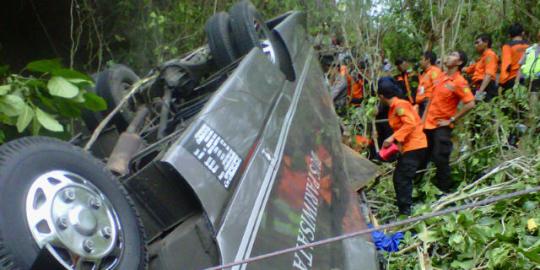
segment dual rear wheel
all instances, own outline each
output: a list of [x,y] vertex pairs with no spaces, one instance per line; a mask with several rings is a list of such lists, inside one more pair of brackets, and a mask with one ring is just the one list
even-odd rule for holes
[[223,68],[234,62],[235,60],[251,51],[255,47],[260,48],[272,63],[279,67],[289,80],[293,80],[295,76],[291,74],[292,63],[284,44],[280,40],[275,32],[269,29],[261,15],[250,1],[242,1],[235,4],[228,12],[220,12],[215,14],[208,20],[205,28],[208,40],[208,43],[213,60],[218,68]]

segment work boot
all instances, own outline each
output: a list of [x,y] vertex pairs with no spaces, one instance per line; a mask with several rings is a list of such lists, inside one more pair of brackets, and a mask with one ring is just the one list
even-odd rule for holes
[[409,206],[401,206],[403,207],[399,207],[399,215],[410,216],[411,214],[411,207]]

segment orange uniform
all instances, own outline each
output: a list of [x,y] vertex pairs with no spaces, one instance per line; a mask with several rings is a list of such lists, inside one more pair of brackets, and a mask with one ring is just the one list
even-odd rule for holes
[[523,55],[525,51],[529,46],[528,42],[524,40],[513,40],[503,45],[502,49],[501,60],[501,68],[499,80],[499,84],[503,84],[507,82],[516,78],[518,72],[520,67],[519,62]]
[[450,75],[443,74],[439,82],[434,89],[431,103],[427,109],[426,121],[424,125],[424,129],[434,129],[438,127],[438,120],[448,120],[455,115],[459,102],[467,103],[473,101],[474,97],[469,86],[467,81],[463,77],[460,72],[455,72],[454,74]]
[[433,89],[437,83],[443,73],[441,69],[434,65],[432,65],[424,71],[420,77],[418,91],[417,89],[416,102],[417,104],[422,103],[426,99],[431,99],[432,95]]
[[408,72],[404,72],[400,74],[395,78],[397,82],[404,86],[407,96],[408,99],[411,104],[414,104],[414,98],[413,100],[411,89],[409,80],[409,76]]
[[350,98],[352,106],[360,106],[361,101],[364,96],[364,80],[360,79],[361,80],[356,80],[352,82],[351,92],[347,92],[347,94]]
[[349,99],[353,105],[358,106],[360,105],[359,100],[363,98],[363,88],[364,84],[363,79],[355,80],[354,79],[350,74],[346,66],[341,66],[340,69],[340,75],[344,76],[346,78],[347,82],[347,95]]
[[350,96],[349,94],[351,93],[352,89],[352,83],[353,79],[349,72],[347,68],[347,66],[343,65],[340,68],[340,75],[345,77],[347,82],[347,95]]
[[496,80],[496,75],[498,68],[498,57],[494,51],[490,47],[484,51],[480,57],[477,62],[467,67],[465,71],[472,76],[472,80],[473,84],[479,86],[483,80],[485,75],[490,75],[492,80]]
[[388,115],[388,121],[390,126],[394,131],[393,135],[394,139],[400,143],[402,152],[406,152],[423,148],[427,148],[427,140],[423,130],[421,119],[411,103],[395,97],[392,98]]

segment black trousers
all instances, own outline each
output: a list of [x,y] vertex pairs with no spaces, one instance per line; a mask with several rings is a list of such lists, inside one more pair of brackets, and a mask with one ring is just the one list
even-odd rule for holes
[[437,188],[446,193],[450,192],[454,186],[454,183],[451,177],[450,158],[453,146],[452,144],[451,137],[452,129],[449,127],[440,127],[430,130],[424,130],[428,141],[428,145],[426,158],[420,168],[421,169],[425,169],[430,161],[433,162],[436,168],[435,184]]
[[505,91],[514,87],[515,83],[515,78],[512,78],[510,79],[506,82],[502,84],[499,85],[505,90]]
[[397,205],[401,214],[410,214],[410,210],[412,203],[413,180],[419,167],[425,159],[426,153],[426,148],[414,150],[403,153],[398,160],[393,176],[393,181],[396,197]]

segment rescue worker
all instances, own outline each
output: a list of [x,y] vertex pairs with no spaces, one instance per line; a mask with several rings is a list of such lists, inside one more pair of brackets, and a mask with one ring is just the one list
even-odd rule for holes
[[416,103],[419,107],[419,115],[424,119],[424,115],[425,109],[428,103],[432,96],[433,89],[443,73],[441,69],[436,65],[437,57],[435,53],[431,51],[425,51],[420,62],[420,67],[422,68],[423,72],[420,77],[419,81],[419,85],[416,96]]
[[[444,61],[447,69],[447,72],[441,76],[439,83],[433,89],[432,98],[430,104],[427,108],[424,129],[428,142],[428,158],[421,168],[425,168],[429,161],[435,162],[436,170],[436,180],[435,185],[442,191],[446,193],[450,193],[454,185],[451,176],[451,172],[449,162],[452,149],[452,140],[451,142],[452,129],[455,123],[475,106],[475,99],[467,82],[460,72],[467,61],[467,55],[462,51],[456,51],[449,54]],[[458,106],[460,102],[463,104],[458,111]]]
[[427,145],[427,140],[423,131],[422,122],[418,114],[411,103],[405,100],[399,98],[400,93],[393,87],[386,87],[385,83],[380,83],[378,90],[378,95],[382,103],[389,107],[388,116],[389,124],[393,131],[392,135],[386,138],[383,143],[383,148],[389,147],[393,143],[397,143],[400,149],[401,155],[398,160],[393,176],[393,181],[399,213],[403,215],[411,215],[413,180],[417,170],[425,158]]
[[355,107],[359,107],[360,106],[363,99],[364,94],[365,76],[366,69],[366,65],[365,61],[359,61],[357,67],[358,69],[352,78],[352,85],[349,92],[348,93],[349,100],[351,105]]
[[488,101],[498,95],[498,88],[496,84],[496,75],[498,67],[498,57],[495,52],[491,48],[492,42],[491,37],[487,34],[480,34],[475,41],[475,49],[480,54],[480,58],[476,62],[465,69],[465,72],[472,76],[472,83],[475,93],[479,97],[485,94],[485,100]]
[[[392,134],[392,130],[388,122],[389,121],[384,121],[388,116],[389,107],[382,103],[380,103],[377,109],[376,121],[377,143],[378,147],[382,147],[384,140]],[[389,89],[393,89],[392,91],[396,92],[398,98],[406,100],[405,95],[394,79],[390,76],[386,76],[379,79],[377,89],[373,88],[372,87],[373,93],[371,94],[376,95],[376,91],[381,88]],[[388,161],[394,161],[393,159]]]
[[524,34],[523,27],[518,23],[514,23],[509,27],[508,32],[511,40],[502,46],[501,61],[501,67],[499,79],[499,85],[505,90],[510,89],[514,86],[517,75],[520,67],[519,62],[523,55],[525,51],[529,46],[528,42],[523,38]]
[[399,74],[395,76],[395,79],[401,88],[406,94],[407,99],[411,104],[415,104],[414,95],[411,88],[409,77],[408,68],[409,70],[409,65],[408,61],[401,57],[399,57],[395,60],[395,64],[399,73]]

